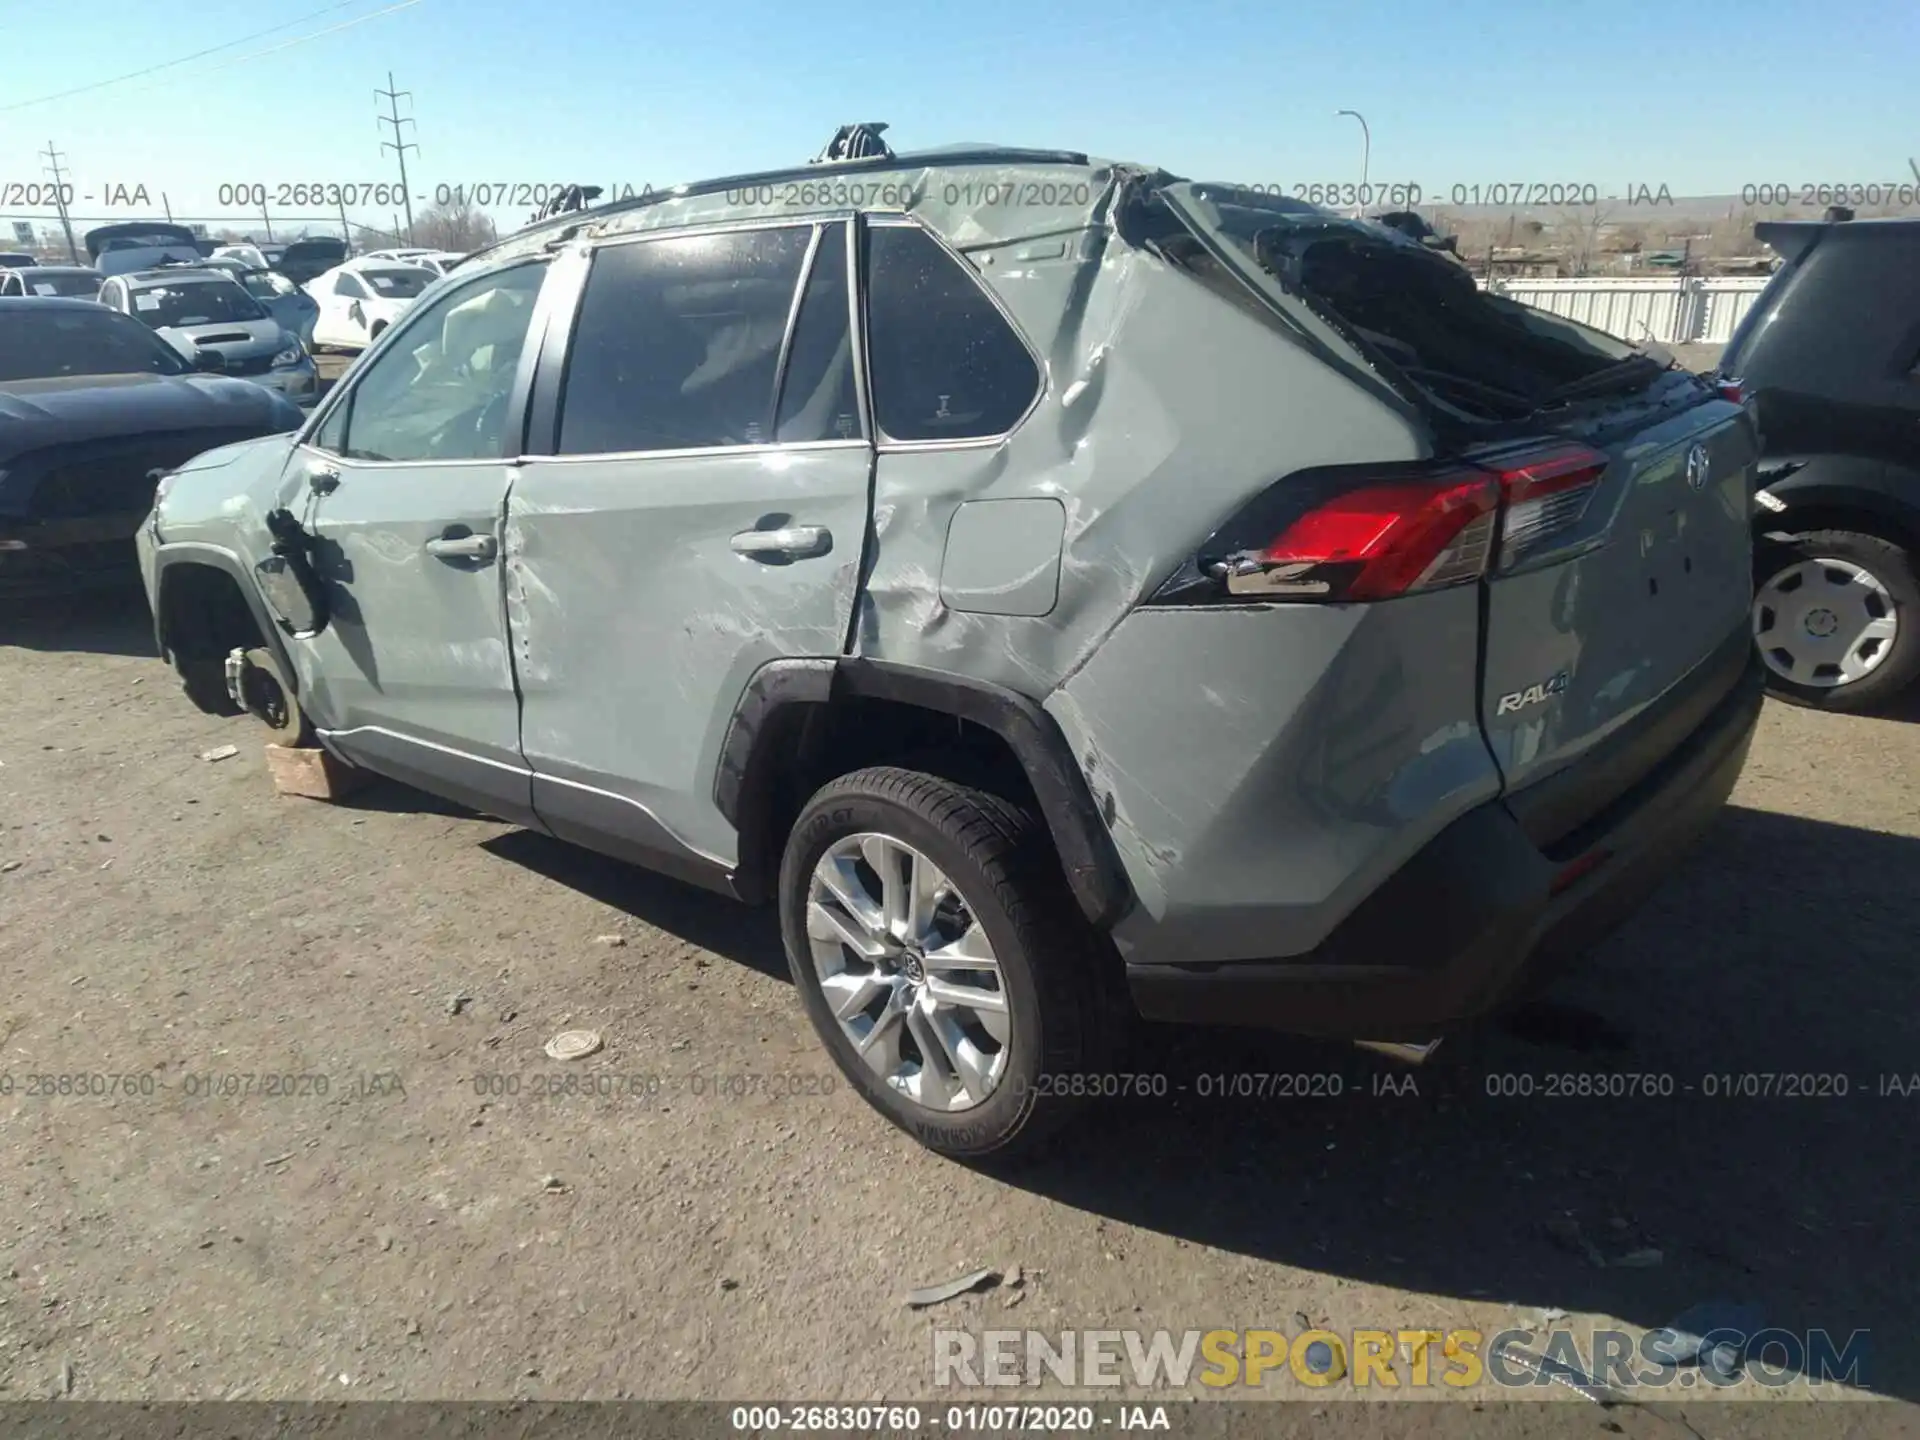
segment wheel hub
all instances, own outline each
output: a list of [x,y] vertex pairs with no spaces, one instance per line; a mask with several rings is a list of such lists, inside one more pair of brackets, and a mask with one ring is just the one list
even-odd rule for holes
[[817,861],[809,883],[806,922],[809,951],[823,1000],[855,1054],[889,1087],[930,1110],[952,1112],[974,1108],[995,1092],[1006,1072],[1012,1044],[1011,999],[994,948],[964,895],[931,859],[906,842],[885,834],[863,833],[839,840]]
[[1807,634],[1816,638],[1825,638],[1831,636],[1838,630],[1840,622],[1839,617],[1831,610],[1824,607],[1815,607],[1807,612],[1804,623],[1804,628]]
[[1757,588],[1752,607],[1752,627],[1756,645],[1767,667],[1777,676],[1799,685],[1828,689],[1856,682],[1877,669],[1894,648],[1900,621],[1890,590],[1874,574],[1853,562],[1834,558],[1808,558],[1784,567]]

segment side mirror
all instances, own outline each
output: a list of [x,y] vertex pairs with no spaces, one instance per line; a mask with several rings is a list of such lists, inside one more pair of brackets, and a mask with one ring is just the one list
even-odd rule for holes
[[224,373],[227,367],[224,355],[217,351],[199,347],[194,353],[193,362],[197,371],[216,373]]

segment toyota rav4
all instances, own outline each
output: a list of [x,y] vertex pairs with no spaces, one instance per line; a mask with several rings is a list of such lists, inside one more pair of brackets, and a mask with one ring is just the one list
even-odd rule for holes
[[851,159],[692,186],[542,221],[470,259],[387,331],[298,433],[217,449],[165,478],[140,547],[162,648],[206,707],[234,699],[345,760],[528,827],[777,908],[797,991],[832,1058],[877,1109],[943,1153],[976,1156],[1034,1143],[1098,1080],[1129,1017],[1244,1024],[1415,1048],[1508,1002],[1623,916],[1712,820],[1742,768],[1761,698],[1749,624],[1754,424],[1711,384],[1595,332],[1480,291],[1463,267],[1394,230],[1289,201],[1058,151],[963,150]]

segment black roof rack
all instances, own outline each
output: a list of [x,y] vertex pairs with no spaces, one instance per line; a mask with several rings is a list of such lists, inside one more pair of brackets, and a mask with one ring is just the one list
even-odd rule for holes
[[[817,159],[804,165],[716,178],[626,197],[600,205],[543,218],[474,252],[467,260],[475,260],[502,246],[526,239],[539,232],[552,229],[558,242],[584,224],[680,199],[811,178],[818,173],[814,167],[824,163],[851,170],[998,164],[1054,164],[1084,167],[1092,162],[1086,153],[1066,150],[996,146],[964,146],[919,152],[896,153],[883,147],[881,153],[830,160]],[[877,126],[870,124],[863,127],[842,127],[874,131]]]
[[889,127],[885,121],[841,126],[825,149],[810,163],[817,164],[838,162],[852,159],[893,158],[893,152],[880,135]]

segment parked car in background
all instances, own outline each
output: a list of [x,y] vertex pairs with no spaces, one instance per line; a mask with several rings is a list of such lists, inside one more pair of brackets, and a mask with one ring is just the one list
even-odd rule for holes
[[405,248],[374,251],[356,258],[368,261],[381,261],[421,265],[432,270],[437,274],[444,274],[465,258],[465,253],[421,248]]
[[435,271],[421,265],[359,257],[327,272],[304,286],[320,309],[313,328],[314,345],[357,350],[365,348],[401,315],[425,289],[440,278]]
[[212,250],[209,258],[235,260],[250,269],[271,269],[269,262],[259,246],[249,242],[242,242],[219,245]]
[[349,248],[345,242],[336,238],[323,236],[306,238],[288,244],[277,258],[270,258],[271,267],[298,285],[304,286],[326,271],[349,259]]
[[284,276],[269,270],[248,267],[239,259],[215,258],[202,262],[202,268],[228,274],[260,302],[288,333],[296,335],[306,346],[311,344],[313,323],[318,313],[317,302]]
[[280,393],[298,405],[311,405],[319,396],[318,372],[298,335],[288,331],[235,279],[221,271],[179,265],[109,277],[101,287],[99,302],[141,321],[196,365],[206,356],[217,357],[220,373],[250,380]]
[[367,252],[357,258],[369,261],[394,262],[411,262],[439,253],[427,247],[402,247],[381,249]]
[[510,820],[777,908],[797,996],[834,1061],[871,1105],[938,1151],[971,1157],[1031,1144],[1109,1073],[1125,1012],[1425,1047],[1526,991],[1629,914],[1719,811],[1742,768],[1762,700],[1748,621],[1753,420],[1707,381],[1586,328],[1482,291],[1458,263],[1384,227],[1072,153],[975,149],[862,159],[855,193],[914,206],[796,215],[769,200],[820,168],[726,179],[531,226],[439,279],[324,402],[305,431],[172,476],[139,545],[162,646],[190,683],[236,649],[263,654],[272,714],[347,759]]
[[84,243],[95,266],[104,276],[145,269],[170,261],[197,261],[202,258],[196,236],[186,227],[163,222],[130,222],[95,228],[85,234]]
[[157,472],[228,443],[296,428],[301,412],[278,395],[240,381],[196,373],[175,348],[135,321],[86,300],[0,298],[0,594],[36,593],[127,580],[134,572],[133,534],[151,506]]
[[95,297],[103,279],[99,271],[82,266],[36,265],[30,268],[14,270],[0,270],[0,296],[57,297],[90,299]]
[[1783,264],[1743,320],[1721,360],[1721,374],[1745,394],[1756,411],[1764,443],[1754,521],[1757,533],[1752,630],[1774,694],[1796,703],[1845,712],[1877,705],[1920,678],[1920,364],[1920,219],[1850,219],[1827,222],[1767,222],[1756,226],[1755,235],[1781,255]]
[[35,256],[27,252],[0,251],[0,269],[22,269],[36,266],[40,263]]

